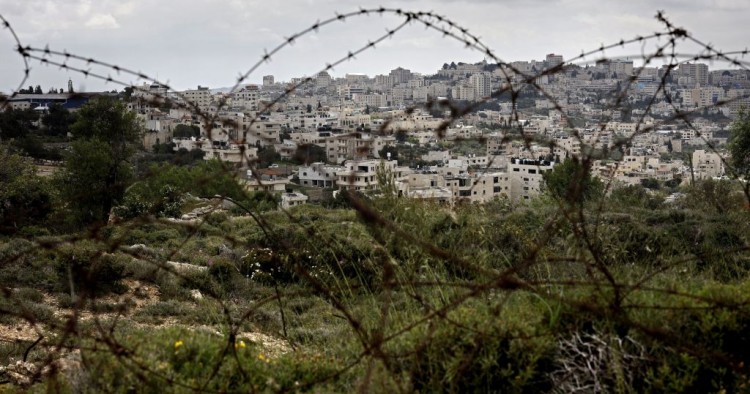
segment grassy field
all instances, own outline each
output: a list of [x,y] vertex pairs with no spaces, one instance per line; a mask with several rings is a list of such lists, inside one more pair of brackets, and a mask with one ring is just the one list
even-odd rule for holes
[[271,211],[251,217],[216,211],[193,221],[133,219],[84,234],[4,238],[0,243],[2,298],[0,360],[6,382],[30,391],[262,392],[437,391],[570,392],[575,390],[617,392],[733,392],[747,390],[750,317],[750,256],[747,250],[750,222],[740,196],[734,192],[705,197],[717,184],[686,189],[687,196],[674,204],[650,203],[636,190],[620,191],[584,205],[569,206],[547,197],[517,207],[502,201],[453,208],[394,198],[350,201],[350,209],[327,209],[309,204],[287,212]]

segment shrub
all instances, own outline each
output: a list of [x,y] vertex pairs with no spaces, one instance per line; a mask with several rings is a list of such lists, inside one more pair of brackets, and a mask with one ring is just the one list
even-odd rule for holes
[[111,292],[120,293],[124,292],[126,288],[121,281],[124,277],[125,263],[131,259],[124,256],[108,254],[103,252],[104,247],[92,241],[83,241],[78,243],[62,246],[55,251],[56,268],[59,290],[73,294],[78,293],[89,296],[97,296]]

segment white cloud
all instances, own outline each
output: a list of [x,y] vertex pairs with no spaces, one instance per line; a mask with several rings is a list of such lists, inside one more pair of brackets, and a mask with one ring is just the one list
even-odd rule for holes
[[86,27],[94,29],[115,29],[120,27],[117,21],[112,14],[99,14],[91,16],[85,24]]

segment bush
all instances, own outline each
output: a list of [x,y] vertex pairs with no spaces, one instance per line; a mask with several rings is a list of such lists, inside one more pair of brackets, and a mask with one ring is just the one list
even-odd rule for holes
[[108,254],[103,252],[105,247],[92,241],[84,241],[77,243],[60,247],[55,252],[56,268],[58,283],[58,290],[74,294],[79,293],[85,296],[96,296],[112,292],[121,293],[128,290],[122,282],[125,270],[125,263],[131,259],[125,256]]

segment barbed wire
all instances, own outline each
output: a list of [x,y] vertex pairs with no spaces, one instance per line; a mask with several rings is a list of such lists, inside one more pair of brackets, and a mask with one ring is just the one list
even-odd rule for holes
[[[363,392],[371,388],[378,365],[382,366],[393,381],[402,382],[392,344],[419,330],[428,330],[431,336],[441,323],[490,338],[498,335],[458,321],[449,315],[472,302],[500,292],[506,299],[497,304],[498,314],[511,294],[528,293],[545,302],[556,302],[580,313],[608,319],[695,356],[720,361],[740,374],[748,371],[722,352],[698,346],[672,334],[640,323],[627,314],[628,310],[666,309],[739,310],[749,302],[728,303],[720,297],[702,296],[687,290],[647,286],[658,273],[695,262],[700,257],[692,256],[675,259],[631,284],[618,277],[605,260],[600,239],[608,206],[602,200],[593,210],[581,204],[571,206],[562,201],[556,202],[556,214],[546,218],[531,244],[511,267],[489,267],[413,232],[389,214],[386,209],[354,195],[347,196],[375,247],[376,276],[381,279],[380,289],[373,295],[378,324],[368,323],[343,295],[368,290],[368,284],[349,280],[334,285],[319,278],[311,267],[289,261],[296,250],[314,250],[320,245],[347,245],[346,235],[326,232],[287,209],[282,212],[286,219],[308,237],[304,240],[288,238],[288,229],[268,219],[250,207],[229,199],[253,219],[275,259],[273,269],[290,271],[306,285],[305,289],[279,289],[280,281],[273,279],[273,291],[236,315],[232,312],[236,301],[217,292],[206,293],[219,306],[224,342],[205,380],[191,384],[174,379],[138,357],[138,348],[117,338],[118,322],[129,317],[124,309],[111,316],[92,315],[93,333],[78,328],[84,308],[98,297],[84,294],[74,303],[70,317],[59,321],[40,321],[13,289],[3,285],[3,296],[21,310],[0,309],[0,314],[13,315],[29,323],[40,337],[25,351],[24,362],[30,350],[39,344],[49,350],[41,365],[52,366],[63,351],[73,352],[77,347],[68,345],[70,339],[91,340],[95,345],[77,348],[82,351],[111,354],[143,382],[155,380],[198,392],[220,392],[209,387],[224,365],[233,359],[240,374],[246,381],[250,373],[242,364],[236,345],[245,324],[264,308],[277,302],[285,341],[294,346],[295,341],[287,332],[283,301],[298,297],[313,297],[321,299],[346,322],[359,349],[348,362],[330,375],[303,382],[305,389],[330,381],[356,368],[365,368],[358,388]],[[540,77],[560,75],[573,68],[592,63],[585,59],[602,55],[594,63],[617,60],[603,55],[607,50],[641,44],[642,53],[624,58],[640,58],[646,65],[658,59],[666,59],[666,70],[636,123],[636,132],[597,153],[581,154],[582,171],[576,178],[588,177],[595,161],[609,156],[612,151],[631,146],[635,138],[655,130],[659,126],[645,123],[660,95],[668,95],[668,80],[681,63],[715,59],[749,71],[750,62],[731,57],[747,55],[747,50],[723,52],[693,37],[687,30],[673,26],[661,11],[656,16],[666,30],[593,48],[554,66],[529,74],[504,61],[477,36],[451,19],[431,12],[414,12],[382,7],[361,9],[327,18],[287,37],[238,76],[229,94],[237,91],[259,68],[302,37],[332,25],[365,16],[391,15],[404,19],[393,28],[331,62],[317,72],[327,72],[395,36],[413,23],[482,54],[497,66],[505,82],[488,97],[465,106],[445,99],[408,107],[406,113],[421,109],[441,108],[450,111],[434,132],[442,138],[449,127],[492,100],[508,94],[513,105],[509,118],[518,123],[521,110],[516,106],[521,90],[529,89],[551,102],[554,111],[565,114],[562,103],[538,81]],[[119,252],[177,280],[192,284],[197,279],[168,262],[202,232],[245,250],[254,250],[258,244],[210,227],[207,215],[192,224],[143,217],[121,225],[122,236],[107,240],[102,237],[105,225],[59,239],[31,239],[27,246],[0,258],[0,268],[9,267],[39,250],[53,251],[88,239],[103,242],[92,260],[99,261]],[[23,44],[9,22],[0,14],[0,19],[15,41],[17,52],[24,62],[24,73],[18,88],[1,104],[6,107],[30,77],[30,60],[124,87],[134,87],[118,76],[129,76],[165,87],[168,94],[154,94],[154,102],[162,100],[192,113],[205,124],[210,141],[215,124],[238,126],[220,117],[230,95],[221,98],[214,113],[204,110],[165,83],[136,70],[86,56]],[[146,256],[125,246],[128,234],[144,224],[167,226],[187,231],[181,242],[164,256]],[[400,251],[413,247],[426,258],[472,274],[472,280],[457,278],[431,281],[419,278],[398,265]],[[563,351],[578,355],[562,362],[560,387],[566,387],[566,373],[581,374],[577,357],[595,341],[600,362],[622,350],[622,340],[611,348],[597,336],[575,332],[572,337],[560,341]],[[585,273],[580,280],[524,278],[524,272],[557,259],[583,267]],[[665,100],[675,113],[663,122],[682,121],[716,153],[717,149],[689,119],[706,108],[729,104],[747,98],[747,94],[685,111],[669,100]],[[401,291],[425,310],[401,326],[390,327],[398,305],[393,296]],[[698,306],[638,303],[627,300],[636,290],[704,304]],[[291,85],[279,96],[260,107],[248,125],[260,121],[262,115],[312,81],[310,77]],[[572,255],[547,256],[545,248],[563,231],[570,231]],[[521,138],[527,149],[534,143],[549,143],[551,152],[557,144],[540,136],[527,136],[521,125],[501,138],[504,144]],[[590,288],[599,300],[581,300],[549,291],[558,288]],[[613,110],[620,108],[640,73],[629,78],[608,107]],[[425,300],[421,292],[428,290],[455,291],[435,305]],[[698,54],[677,52],[679,42],[689,41],[704,49]],[[717,256],[748,252],[747,246],[712,252]],[[568,118],[571,136],[583,144],[587,143]],[[650,52],[645,52],[643,43],[667,39]],[[31,382],[41,381],[45,375],[40,367],[30,377]],[[604,133],[611,116],[600,120],[597,131]],[[393,133],[388,121],[379,128],[378,134]],[[243,151],[243,163],[254,169],[253,159]],[[574,199],[583,201],[583,189],[574,187]],[[510,340],[527,340],[531,337],[519,334],[506,337]],[[263,187],[263,179],[253,170],[256,182]],[[615,182],[610,179],[605,188],[610,192]],[[725,167],[733,172],[725,158],[720,156]],[[245,145],[244,137],[232,142]],[[395,240],[404,244],[394,248]],[[590,144],[598,145],[599,136]]]

